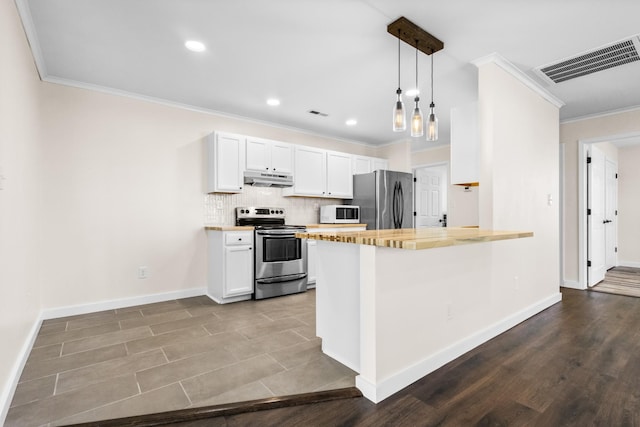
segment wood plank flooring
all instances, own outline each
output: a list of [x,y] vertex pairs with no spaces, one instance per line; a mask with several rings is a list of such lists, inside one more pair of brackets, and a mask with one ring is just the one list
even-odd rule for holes
[[553,426],[640,426],[640,300],[610,294],[563,289],[563,301],[555,305],[439,369],[377,405],[363,398],[358,398],[214,418],[170,425],[186,427],[216,426],[225,427],[262,426]]
[[604,280],[589,290],[593,291],[636,297],[640,297],[640,268],[624,267],[615,267],[606,272]]

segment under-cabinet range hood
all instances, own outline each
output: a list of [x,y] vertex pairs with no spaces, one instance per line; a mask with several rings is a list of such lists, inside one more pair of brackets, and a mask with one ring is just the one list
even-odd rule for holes
[[289,187],[293,186],[293,177],[290,173],[278,172],[247,171],[246,171],[244,173],[244,183],[255,186],[266,187]]

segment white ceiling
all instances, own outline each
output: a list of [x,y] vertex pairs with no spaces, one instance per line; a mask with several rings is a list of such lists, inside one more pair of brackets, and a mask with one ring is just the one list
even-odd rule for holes
[[[411,137],[391,131],[391,116],[397,84],[397,39],[386,32],[386,25],[403,15],[444,42],[445,48],[434,55],[434,85],[436,109],[440,123],[440,144],[449,143],[449,108],[476,99],[476,70],[471,61],[496,52],[537,81],[532,69],[640,33],[640,1],[636,0],[460,0],[456,1],[392,0],[17,0],[40,73],[45,80],[98,87],[282,125],[351,141],[378,145]],[[562,120],[640,106],[640,61],[555,85],[544,87],[567,104],[559,111]],[[402,43],[402,90],[415,86],[415,49]],[[423,115],[429,104],[429,56],[419,54]],[[201,40],[208,48],[204,53],[192,53],[183,47],[187,39]],[[412,145],[417,151],[434,145],[419,137]],[[271,108],[265,103],[268,97],[279,97],[282,105]],[[310,115],[309,109],[327,113],[328,117]],[[348,118],[357,118],[357,126],[344,125]],[[409,111],[414,103],[405,96],[405,106]]]

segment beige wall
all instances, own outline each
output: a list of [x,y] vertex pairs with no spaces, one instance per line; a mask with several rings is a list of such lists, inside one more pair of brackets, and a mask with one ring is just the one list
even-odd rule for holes
[[[38,323],[43,310],[91,304],[206,287],[206,241],[203,226],[205,215],[203,136],[215,130],[232,132],[363,155],[378,156],[376,148],[245,120],[195,112],[140,100],[40,82],[13,2],[0,2],[0,168],[0,175],[6,176],[0,195],[0,319],[3,349],[0,359],[0,381],[3,385],[2,403],[8,404],[22,357],[29,348],[28,340]],[[143,280],[137,279],[137,266],[149,267],[150,278]],[[402,146],[396,158],[401,159],[405,150]],[[395,154],[397,147],[384,150]]]
[[[447,197],[448,204],[447,209],[447,218],[448,226],[452,227],[465,226],[477,226],[479,223],[478,211],[479,193],[478,187],[470,187],[466,191],[464,187],[457,185],[449,185]],[[432,148],[412,153],[411,163],[413,168],[441,163],[450,163],[450,145]]]
[[[43,259],[42,270],[48,281],[42,296],[46,308],[74,305],[205,287],[206,243],[204,231],[204,146],[201,139],[215,129],[362,154],[374,154],[367,146],[342,142],[256,123],[190,111],[123,97],[46,83],[43,87],[43,126],[48,133],[42,152],[46,160],[42,172],[48,179],[43,196],[47,224],[56,224],[43,232],[43,251],[49,255]],[[148,266],[150,277],[144,280],[137,279],[137,266]]]
[[638,188],[640,181],[640,144],[635,146],[619,148],[618,172],[619,176],[618,183],[618,263],[622,265],[640,267],[640,200]]
[[412,171],[411,166],[412,164],[411,141],[405,141],[403,142],[398,142],[390,144],[377,148],[375,156],[387,159],[389,160],[389,170],[401,171],[411,173]]
[[[601,140],[612,140],[632,134],[640,134],[640,109],[562,124],[560,128],[560,141],[564,146],[564,167],[563,239],[564,280],[577,286],[579,278],[579,264],[578,260],[579,254],[579,214],[578,210],[579,192],[579,170],[578,166],[579,148],[579,141],[596,139]],[[620,228],[618,234],[622,235]]]
[[[559,282],[559,210],[557,201],[559,192],[559,152],[558,147],[559,109],[553,105],[494,62],[479,66],[479,121],[481,140],[479,201],[480,227],[498,230],[528,230],[534,232],[534,237],[523,243],[528,249],[515,260],[507,253],[504,258],[494,257],[496,263],[518,262],[523,273],[509,279],[514,282],[514,288],[524,295],[544,297],[558,292]],[[555,203],[548,204],[549,195]]]
[[[40,286],[41,271],[38,267],[42,254],[40,244],[44,228],[42,210],[38,196],[44,177],[41,171],[39,106],[40,100],[40,83],[13,2],[4,0],[0,5],[0,95],[0,215],[0,335],[1,342],[0,363],[1,405],[11,398],[14,375],[20,367],[22,355],[29,345],[28,338],[41,311]],[[0,409],[0,425],[6,415],[7,406]]]

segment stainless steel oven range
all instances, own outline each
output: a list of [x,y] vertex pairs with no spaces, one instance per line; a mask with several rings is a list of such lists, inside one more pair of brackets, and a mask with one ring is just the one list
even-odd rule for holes
[[236,209],[236,225],[251,225],[255,227],[254,236],[254,299],[261,299],[307,291],[307,245],[299,238],[295,238],[295,233],[306,232],[306,226],[285,225],[285,210],[281,208],[253,207],[241,207]]

